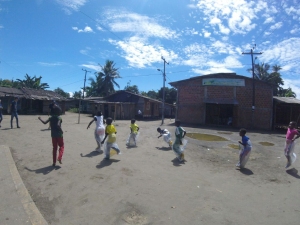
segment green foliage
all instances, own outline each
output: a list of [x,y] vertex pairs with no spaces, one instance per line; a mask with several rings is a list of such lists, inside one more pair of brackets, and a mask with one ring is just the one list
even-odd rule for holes
[[[171,88],[165,87],[165,102],[171,104],[172,104],[176,103],[177,95],[177,90],[173,88]],[[160,101],[164,100],[163,99],[163,88],[161,88],[158,92],[158,96]]]
[[75,91],[73,94],[73,98],[77,98],[78,99],[82,98],[82,92],[80,91]]
[[66,98],[69,98],[70,96],[70,94],[64,91],[60,88],[59,87],[55,89],[54,88],[54,92],[61,95],[62,96]]
[[148,98],[159,99],[158,97],[159,95],[157,94],[159,93],[153,90],[149,91],[146,93],[146,96],[150,97]]
[[138,85],[132,85],[131,87],[130,83],[132,81],[127,82],[127,84],[124,89],[124,90],[137,94],[139,94],[139,90],[137,86]]
[[68,111],[68,112],[77,113],[78,113],[78,108],[70,108]]
[[106,60],[106,62],[104,66],[100,65],[101,69],[101,71],[95,73],[96,79],[91,78],[89,79],[91,82],[91,86],[87,88],[88,96],[107,96],[114,93],[115,91],[114,86],[116,86],[120,88],[119,84],[114,79],[121,78],[118,71],[118,68],[115,68],[115,64],[114,62],[110,60]]
[[295,98],[297,97],[295,91],[294,93],[290,87],[286,89],[281,88],[278,93],[278,96],[283,97],[291,97]]
[[[259,64],[255,64],[254,67],[254,75],[255,79],[261,80],[273,85],[274,89],[273,90],[273,95],[276,96],[280,95],[280,92],[283,90],[281,86],[285,84],[284,83],[279,72],[282,68],[280,66],[276,65],[272,66],[272,70],[271,70],[271,66],[267,63],[263,63]],[[252,69],[248,69],[247,71],[252,73]]]
[[41,78],[41,76],[37,78],[36,76],[30,77],[27,73],[24,80],[18,79],[17,78],[18,83],[19,81],[22,88],[23,87],[37,89],[45,89],[49,88],[49,85],[46,83],[41,83],[42,76]]
[[19,88],[20,86],[20,82],[12,80],[4,79],[5,80],[0,79],[0,86],[5,87]]

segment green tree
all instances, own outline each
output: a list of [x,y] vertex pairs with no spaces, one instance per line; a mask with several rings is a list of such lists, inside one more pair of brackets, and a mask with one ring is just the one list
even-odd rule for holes
[[[165,87],[165,103],[173,104],[176,103],[177,95],[177,90],[173,88],[171,88]],[[159,100],[162,101],[163,99],[163,88],[161,88],[158,92]]]
[[158,101],[159,98],[158,97],[159,95],[157,91],[152,90],[147,92],[147,96],[150,98],[157,99]]
[[297,97],[295,91],[294,93],[290,87],[286,89],[281,88],[278,93],[278,96],[283,97],[291,97],[295,98]]
[[124,89],[124,90],[137,94],[139,94],[139,90],[137,86],[138,85],[131,85],[133,86],[130,85],[131,81],[127,82],[127,84]]
[[[261,80],[273,85],[274,89],[273,90],[273,95],[275,96],[279,95],[280,90],[282,89],[281,86],[285,84],[284,83],[279,72],[282,68],[280,66],[276,65],[272,66],[272,70],[270,73],[271,67],[268,63],[262,63],[260,64],[255,64],[254,67],[254,75],[255,79]],[[252,69],[248,69],[248,72],[252,72]]]
[[70,96],[70,94],[64,91],[60,88],[59,87],[55,89],[54,88],[54,92],[55,92],[66,98],[69,98]]
[[77,98],[78,99],[82,98],[82,92],[80,91],[75,91],[73,94],[73,98]]
[[114,79],[121,78],[118,71],[118,68],[115,68],[115,64],[114,62],[110,60],[106,60],[106,62],[104,66],[101,66],[100,64],[101,70],[101,71],[95,73],[96,77],[96,80],[94,80],[97,86],[97,95],[100,96],[106,96],[111,94],[115,92],[114,86],[116,86],[119,88],[120,88],[119,84]]
[[8,87],[19,88],[20,86],[20,82],[12,80],[4,79],[5,80],[1,79],[0,80],[0,86],[4,87]]
[[49,85],[46,83],[41,83],[42,76],[41,78],[41,76],[37,78],[36,76],[30,77],[27,73],[24,80],[18,79],[16,80],[19,81],[21,86],[23,87],[37,89],[45,89],[49,88]]

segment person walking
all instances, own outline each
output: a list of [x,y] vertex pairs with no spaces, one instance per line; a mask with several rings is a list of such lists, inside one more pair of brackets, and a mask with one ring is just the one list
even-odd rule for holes
[[[60,114],[61,110],[57,107],[54,107],[54,110],[53,115],[52,115],[45,121],[40,118],[42,117],[38,117],[38,118],[42,123],[47,124],[49,121],[51,125],[51,133],[53,149],[53,166],[57,165],[56,164],[56,160],[57,160],[58,160],[61,165],[62,163],[62,159],[64,151],[64,145],[63,132],[61,127],[62,119],[60,116]],[[57,159],[56,159],[57,153],[58,145],[59,147],[59,154]]]
[[19,123],[17,109],[17,104],[19,99],[18,97],[14,97],[16,98],[11,102],[10,107],[11,119],[10,124],[11,122],[11,129],[13,129],[13,120],[14,116],[16,118],[16,122],[17,128],[20,128]]
[[0,129],[1,127],[1,123],[3,119],[3,117],[2,113],[3,107],[1,103],[1,98],[0,100]]
[[104,125],[105,123],[102,112],[98,110],[97,115],[98,116],[94,116],[93,120],[91,120],[87,127],[88,130],[90,126],[94,121],[96,123],[96,127],[94,132],[94,136],[97,143],[97,146],[96,151],[100,152],[101,150],[101,143],[104,138],[105,132],[105,127]]

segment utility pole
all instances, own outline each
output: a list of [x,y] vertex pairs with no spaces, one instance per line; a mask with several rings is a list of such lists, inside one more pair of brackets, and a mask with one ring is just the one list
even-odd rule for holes
[[246,52],[245,54],[244,52],[241,54],[249,55],[249,54],[251,55],[252,65],[252,76],[253,80],[252,81],[253,90],[252,101],[252,111],[256,110],[255,109],[255,80],[254,73],[255,75],[254,70],[254,62],[253,55],[258,55],[262,54],[262,52],[256,53],[257,52],[253,52],[253,49],[256,47],[254,47],[249,51],[251,52]]
[[161,125],[164,124],[164,112],[165,110],[164,111],[165,107],[165,83],[166,79],[165,76],[166,78],[165,69],[165,64],[166,64],[170,65],[169,64],[162,55],[161,58],[164,62],[164,66],[163,77],[163,96],[162,111],[162,121]]
[[254,118],[255,102],[255,79],[254,74],[255,76],[254,69],[254,64],[253,55],[258,55],[262,54],[262,52],[256,53],[258,52],[253,52],[253,48],[254,50],[256,46],[256,43],[255,46],[252,48],[251,48],[250,52],[242,53],[243,54],[249,55],[249,54],[251,55],[252,65],[252,86],[253,90],[252,99],[252,125],[254,128]]
[[[85,71],[84,86],[83,90],[82,99],[84,99],[85,87],[86,80],[86,76],[87,72],[92,72],[90,71],[85,70],[87,69],[83,69],[81,70]],[[78,117],[78,124],[80,124],[80,116],[81,102],[81,98],[79,101]]]

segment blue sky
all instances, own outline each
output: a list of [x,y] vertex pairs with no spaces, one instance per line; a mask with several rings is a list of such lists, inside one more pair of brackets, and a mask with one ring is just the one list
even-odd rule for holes
[[129,0],[125,1],[115,0],[105,1],[93,0],[0,0],[0,79],[24,79],[26,73],[31,76],[43,76],[42,81],[50,84],[50,90],[60,87],[67,92],[79,91],[83,86],[85,73],[82,69],[88,69],[86,85],[89,85],[88,77],[94,77],[94,72],[99,71],[99,64],[103,66],[107,59],[114,60],[122,78],[116,79],[121,91],[129,83],[138,86],[140,91],[159,90],[163,84],[162,72],[156,70],[164,67],[162,56],[170,63],[166,67],[166,87],[172,87],[167,83],[197,76],[220,72],[234,72],[240,75],[252,77],[247,69],[251,67],[251,55],[242,55],[242,52],[248,52],[256,44],[255,52],[263,52],[255,62],[269,63],[271,66],[276,64],[282,67],[281,74],[285,84],[285,88],[291,87],[300,99],[299,63],[300,59],[300,5],[298,0],[258,0],[254,1],[244,0],[179,0],[173,1],[167,0]]

